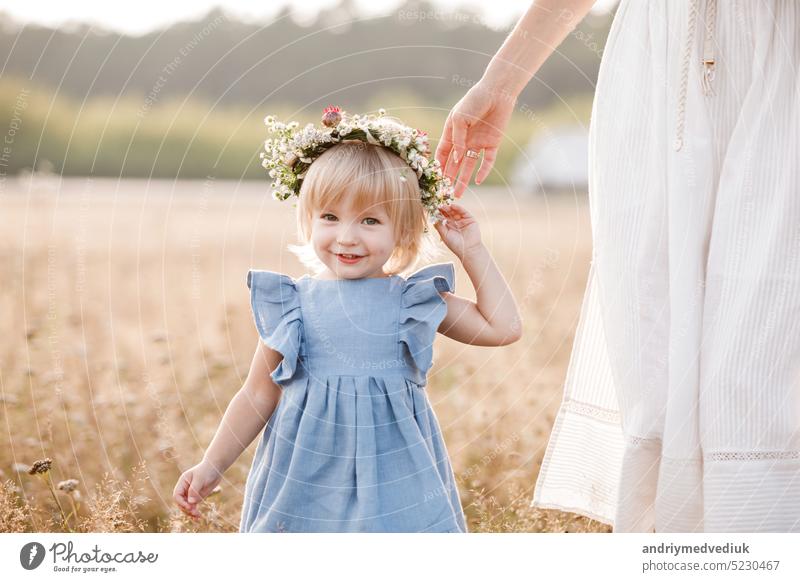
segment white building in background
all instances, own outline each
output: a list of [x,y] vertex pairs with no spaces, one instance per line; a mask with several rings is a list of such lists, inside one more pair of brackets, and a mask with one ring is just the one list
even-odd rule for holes
[[523,153],[519,155],[512,167],[511,183],[519,194],[527,193],[542,194],[563,191],[586,193],[588,186],[588,131],[582,125],[558,127],[541,131],[531,140]]

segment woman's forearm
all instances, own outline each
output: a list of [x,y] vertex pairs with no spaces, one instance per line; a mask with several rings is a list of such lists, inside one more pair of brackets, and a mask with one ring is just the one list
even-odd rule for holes
[[508,93],[516,98],[544,62],[570,32],[583,18],[594,3],[594,0],[536,0],[531,5],[523,17],[519,20],[511,33],[491,61],[481,80],[485,84]]
[[202,459],[211,463],[220,473],[224,473],[262,430],[277,406],[280,396],[280,389],[275,389],[274,394],[268,394],[261,390],[249,387],[246,383],[232,399],[228,406],[218,429]]

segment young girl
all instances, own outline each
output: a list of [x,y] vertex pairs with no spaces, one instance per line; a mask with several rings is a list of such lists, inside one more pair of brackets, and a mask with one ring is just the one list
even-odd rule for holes
[[[322,122],[329,130],[267,122],[280,138],[266,141],[267,161],[277,199],[298,193],[297,218],[303,246],[293,249],[316,273],[296,278],[266,270],[250,270],[247,277],[255,323],[260,339],[245,384],[231,402],[202,461],[181,475],[173,497],[184,513],[197,518],[199,502],[220,482],[222,475],[263,428],[246,484],[240,527],[241,532],[466,532],[466,526],[453,473],[435,414],[425,393],[426,376],[432,364],[432,346],[436,331],[463,343],[486,346],[506,345],[520,338],[520,317],[512,295],[481,239],[477,222],[461,205],[446,204],[452,191],[436,163],[427,163],[427,136],[382,115],[347,118],[337,108],[327,108]],[[478,303],[454,295],[454,263],[433,264],[401,277],[426,251],[428,217],[438,218],[435,227],[445,244],[461,261],[475,288]]]

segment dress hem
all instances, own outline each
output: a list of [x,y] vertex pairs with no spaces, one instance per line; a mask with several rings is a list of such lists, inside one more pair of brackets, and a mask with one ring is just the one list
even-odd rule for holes
[[614,528],[614,523],[613,519],[598,515],[588,510],[577,507],[567,507],[554,502],[543,502],[532,500],[529,506],[541,509],[552,509],[579,515],[610,526]]

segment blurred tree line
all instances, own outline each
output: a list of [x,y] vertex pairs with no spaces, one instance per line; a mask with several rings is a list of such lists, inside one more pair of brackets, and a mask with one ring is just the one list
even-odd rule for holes
[[[199,21],[179,23],[138,37],[81,26],[57,29],[17,25],[0,13],[0,54],[7,55],[0,82],[0,130],[5,136],[0,163],[0,173],[10,174],[48,162],[56,172],[68,175],[128,176],[132,177],[264,179],[258,156],[265,136],[263,117],[269,113],[301,122],[318,122],[322,107],[335,103],[352,112],[368,112],[383,107],[407,123],[428,131],[435,143],[449,109],[479,77],[510,29],[495,30],[484,25],[477,14],[466,12],[447,13],[427,3],[409,0],[388,15],[364,19],[347,0],[320,13],[314,22],[301,26],[286,9],[267,24],[242,22],[215,8]],[[589,15],[573,32],[522,93],[517,106],[497,168],[501,175],[530,137],[544,127],[562,122],[587,123],[601,54],[613,15]]]

